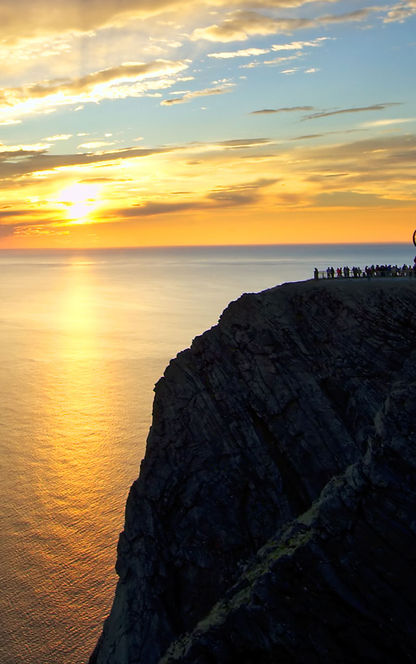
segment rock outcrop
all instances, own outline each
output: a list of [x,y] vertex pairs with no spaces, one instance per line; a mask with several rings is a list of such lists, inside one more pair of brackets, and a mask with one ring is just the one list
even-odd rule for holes
[[139,478],[133,485],[127,501],[125,528],[119,539],[116,569],[120,577],[111,613],[91,659],[91,664],[238,664],[377,662],[416,662],[416,407],[416,280],[388,279],[305,282],[281,286],[259,294],[245,294],[224,311],[218,325],[194,340],[192,347],[176,356],[155,388],[153,421]]

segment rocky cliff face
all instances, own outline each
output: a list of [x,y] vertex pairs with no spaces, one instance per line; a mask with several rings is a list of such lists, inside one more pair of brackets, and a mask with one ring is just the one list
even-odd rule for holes
[[172,361],[156,387],[153,421],[139,479],[133,484],[127,501],[125,528],[120,537],[116,567],[120,578],[111,612],[90,662],[94,664],[202,664],[296,662],[416,662],[416,472],[416,280],[352,280],[290,284],[258,294],[244,295],[225,310],[217,326],[194,340],[192,347]]

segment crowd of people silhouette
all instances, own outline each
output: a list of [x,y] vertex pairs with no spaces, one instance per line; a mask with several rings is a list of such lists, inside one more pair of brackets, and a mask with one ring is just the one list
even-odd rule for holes
[[314,279],[325,278],[329,279],[340,278],[361,278],[388,277],[416,277],[416,255],[413,266],[405,264],[401,266],[387,264],[366,266],[363,268],[355,266],[351,267],[347,266],[339,267],[335,268],[330,266],[325,270],[319,270],[315,266],[314,271]]

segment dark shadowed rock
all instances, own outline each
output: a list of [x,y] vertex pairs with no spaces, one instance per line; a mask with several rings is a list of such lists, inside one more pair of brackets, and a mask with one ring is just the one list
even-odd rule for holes
[[305,662],[416,662],[416,581],[414,572],[416,553],[416,416],[416,280],[345,281],[302,282],[240,297],[225,310],[218,325],[193,341],[192,347],[173,360],[155,389],[153,421],[139,478],[132,486],[127,503],[125,528],[120,537],[116,569],[120,577],[113,606],[90,664],[174,664]]

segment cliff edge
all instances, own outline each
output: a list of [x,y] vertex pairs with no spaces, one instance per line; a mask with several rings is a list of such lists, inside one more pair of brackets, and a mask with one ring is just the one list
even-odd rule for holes
[[416,279],[392,279],[315,281],[288,284],[257,294],[246,294],[228,306],[217,325],[199,337],[169,365],[155,389],[153,420],[139,477],[132,485],[127,502],[124,532],[120,534],[116,567],[119,577],[113,606],[89,664],[249,664],[337,662],[416,662],[416,446]]

